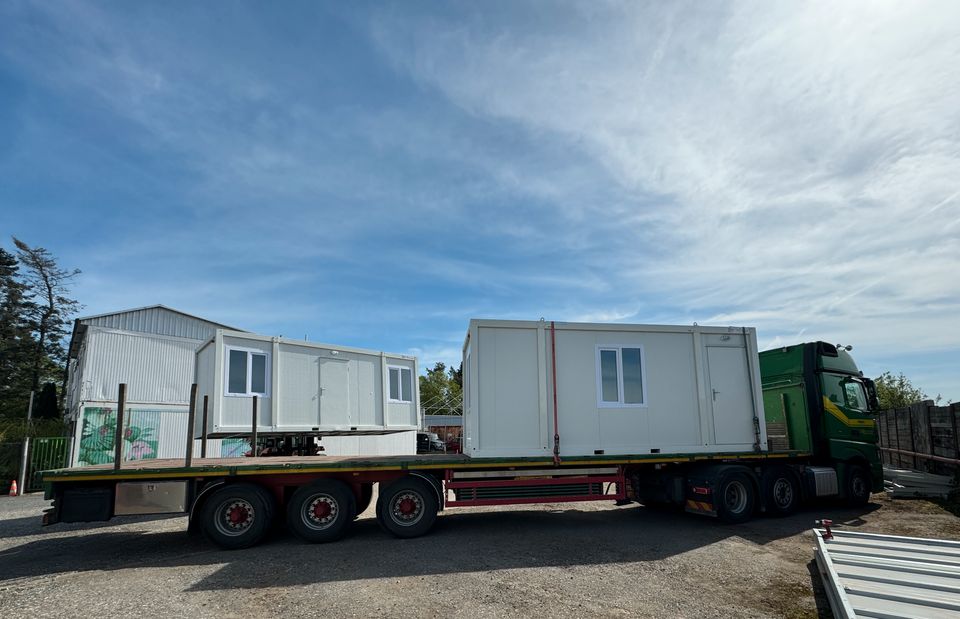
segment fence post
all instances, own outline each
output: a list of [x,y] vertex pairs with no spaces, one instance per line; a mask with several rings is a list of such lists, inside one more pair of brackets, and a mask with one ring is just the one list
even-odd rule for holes
[[195,427],[196,400],[198,384],[194,383],[191,385],[188,415],[188,421],[187,440],[185,460],[185,466],[189,468],[192,464],[194,443]]
[[902,455],[898,452],[900,452],[900,443],[899,420],[898,409],[894,407],[893,411],[894,417],[894,423],[896,443],[896,447],[898,451],[896,455],[897,468],[902,467]]
[[208,395],[204,395],[203,401],[202,420],[201,449],[201,458],[206,458],[207,448],[207,434],[208,412]]
[[120,470],[121,466],[124,427],[124,416],[126,383],[120,383],[118,391],[118,399],[117,416],[115,434],[114,470]]
[[26,430],[22,448],[21,461],[21,465],[19,473],[19,483],[18,493],[21,495],[26,492],[27,469],[29,465],[30,434],[34,396],[34,392],[31,391],[29,400],[27,416]]
[[257,413],[258,403],[258,396],[254,395],[252,399],[252,422],[251,445],[251,457],[258,457],[257,449],[258,433],[258,417]]

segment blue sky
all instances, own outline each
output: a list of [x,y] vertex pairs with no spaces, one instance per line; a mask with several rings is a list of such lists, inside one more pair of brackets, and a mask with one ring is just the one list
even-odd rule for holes
[[74,292],[89,314],[160,303],[253,331],[418,354],[422,364],[456,361],[469,317],[757,326],[762,348],[816,339],[849,344],[868,375],[903,371],[928,393],[960,400],[960,6],[956,2],[482,3],[27,2],[0,2],[0,231],[54,251],[65,266],[83,269]]

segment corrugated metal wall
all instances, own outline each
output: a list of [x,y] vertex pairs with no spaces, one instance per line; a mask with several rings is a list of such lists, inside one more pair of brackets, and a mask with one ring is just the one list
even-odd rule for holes
[[202,341],[151,336],[147,334],[111,331],[91,327],[88,331],[82,371],[79,400],[111,402],[116,401],[118,384],[127,383],[127,402],[188,404],[190,387],[193,381],[195,351]]
[[159,307],[155,307],[122,312],[97,317],[80,319],[83,324],[124,330],[186,338],[196,340],[206,340],[212,338],[218,325]]

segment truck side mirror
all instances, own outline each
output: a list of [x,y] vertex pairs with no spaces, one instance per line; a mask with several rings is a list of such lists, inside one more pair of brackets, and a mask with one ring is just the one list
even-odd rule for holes
[[874,381],[867,378],[863,378],[868,398],[868,405],[871,411],[879,411],[880,408],[878,398]]

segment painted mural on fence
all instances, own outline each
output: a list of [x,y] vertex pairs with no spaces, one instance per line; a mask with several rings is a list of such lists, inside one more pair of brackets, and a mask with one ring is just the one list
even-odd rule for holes
[[245,439],[229,438],[227,439],[223,439],[221,445],[221,458],[227,458],[243,457],[250,453],[250,443]]
[[[78,461],[81,465],[110,463],[114,462],[116,423],[116,413],[114,409],[102,407],[89,407],[84,409]],[[122,453],[124,461],[151,459],[157,458],[157,435],[160,424],[160,411],[130,409],[127,413],[123,435],[124,444]]]

